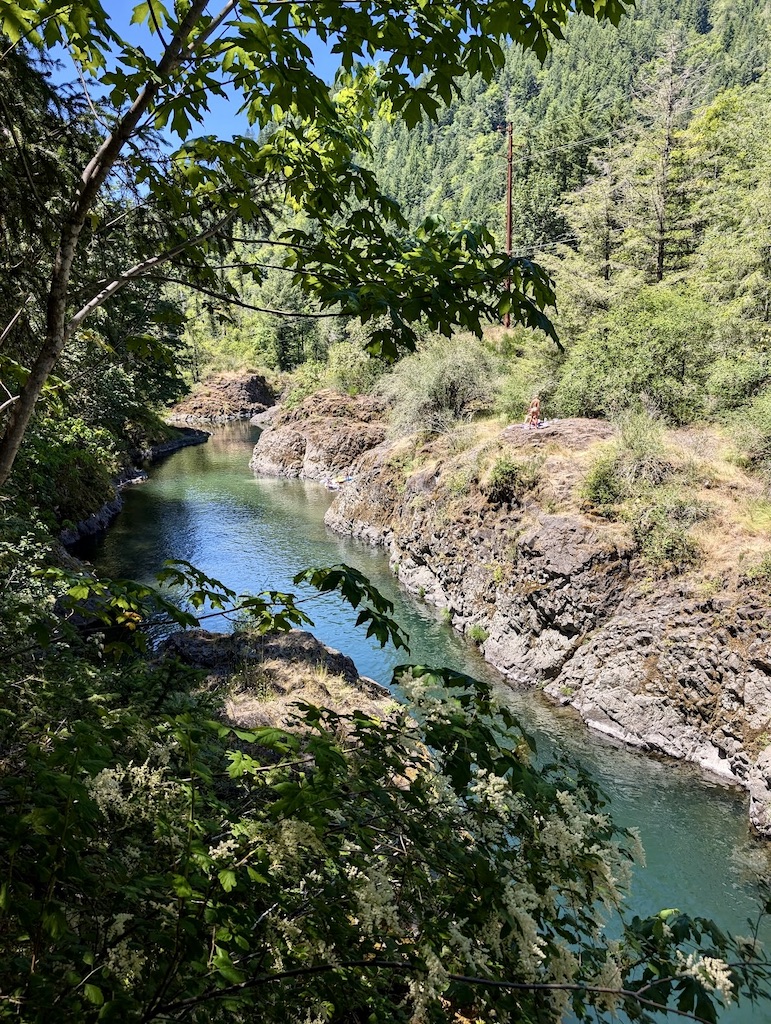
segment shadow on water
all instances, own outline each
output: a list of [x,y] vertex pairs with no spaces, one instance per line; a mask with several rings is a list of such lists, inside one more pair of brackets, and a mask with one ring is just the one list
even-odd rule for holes
[[[647,868],[636,871],[632,907],[638,913],[652,913],[669,906],[715,918],[722,926],[747,935],[747,918],[755,914],[757,875],[768,876],[768,847],[749,834],[745,794],[707,782],[689,766],[647,758],[590,733],[569,710],[554,709],[537,693],[513,693],[477,652],[442,621],[439,611],[409,599],[395,581],[383,551],[329,533],[322,520],[333,496],[318,484],[256,477],[247,469],[251,448],[259,431],[239,423],[216,428],[208,444],[183,450],[153,468],[149,482],[125,492],[125,507],[111,529],[82,552],[103,575],[151,581],[165,558],[183,558],[240,593],[271,589],[301,593],[319,639],[353,657],[361,673],[388,684],[396,664],[406,660],[403,652],[381,649],[354,627],[356,614],[332,597],[322,597],[293,586],[292,575],[306,566],[346,562],[363,571],[395,604],[397,618],[410,635],[410,662],[448,666],[491,681],[536,739],[540,758],[549,759],[561,753],[581,763],[603,786],[618,824],[639,827],[647,857]],[[771,1010],[764,1019],[746,1007],[734,1007],[720,1018],[729,1024],[771,1019]],[[227,629],[228,624],[216,619],[206,623],[209,628]]]

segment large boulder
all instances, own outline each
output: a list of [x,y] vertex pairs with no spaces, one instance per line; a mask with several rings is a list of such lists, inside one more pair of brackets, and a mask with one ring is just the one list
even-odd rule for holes
[[385,404],[381,399],[365,396],[354,397],[326,390],[307,398],[296,408],[280,411],[269,426],[262,433],[254,449],[250,467],[258,474],[317,480],[351,475],[354,465],[362,454],[380,444],[385,439],[386,429],[384,418]]

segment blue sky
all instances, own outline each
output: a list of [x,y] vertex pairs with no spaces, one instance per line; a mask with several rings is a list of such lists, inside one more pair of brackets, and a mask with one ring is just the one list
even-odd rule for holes
[[[110,15],[116,30],[128,41],[151,55],[159,50],[159,40],[143,25],[130,25],[131,17],[135,4],[134,0],[102,0],[103,6]],[[217,96],[212,96],[209,101],[210,111],[202,127],[194,129],[194,134],[214,134],[225,138],[245,133],[249,126],[245,116],[238,114],[238,101],[229,102]],[[314,53],[314,71],[325,81],[331,82],[338,67],[338,59],[329,52],[329,48],[318,39],[310,36],[304,38]],[[77,82],[77,74],[67,54],[62,56],[62,71],[54,78],[72,82]],[[216,13],[220,6],[215,1],[211,9]]]

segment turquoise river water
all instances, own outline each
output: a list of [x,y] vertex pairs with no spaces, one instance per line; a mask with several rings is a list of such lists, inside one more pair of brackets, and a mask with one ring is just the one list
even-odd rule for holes
[[[208,444],[182,450],[152,469],[149,482],[124,492],[125,508],[109,531],[83,552],[103,575],[150,581],[165,559],[182,557],[239,592],[273,589],[301,593],[290,581],[300,568],[345,562],[361,570],[394,602],[397,618],[410,635],[411,662],[451,667],[493,681],[537,740],[540,754],[559,747],[586,765],[608,794],[616,821],[640,828],[648,864],[636,872],[630,906],[643,915],[668,907],[712,917],[733,932],[748,934],[747,918],[756,915],[756,877],[768,874],[770,848],[749,833],[745,794],[710,783],[685,765],[651,759],[613,745],[592,734],[569,712],[546,705],[537,693],[514,694],[473,648],[442,622],[438,612],[412,599],[396,584],[383,551],[334,535],[324,527],[323,516],[333,496],[319,484],[255,477],[247,466],[258,431],[242,423],[215,428]],[[326,643],[351,655],[361,673],[388,684],[394,666],[405,659],[404,652],[382,649],[354,628],[355,614],[336,599],[308,594],[306,609],[314,620],[313,632]],[[728,1024],[771,1024],[771,1008],[731,1007],[720,1019]],[[208,628],[228,628],[216,619],[206,623]]]

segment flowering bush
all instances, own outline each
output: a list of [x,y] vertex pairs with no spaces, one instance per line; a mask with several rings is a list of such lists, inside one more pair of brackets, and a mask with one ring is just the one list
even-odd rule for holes
[[[35,674],[16,675],[0,726],[2,734],[0,924],[0,1015],[28,1024],[47,1021],[442,1021],[466,1019],[557,1022],[565,1015],[601,1021],[620,1011],[644,1022],[668,1006],[711,1022],[720,1006],[738,996],[764,997],[767,974],[751,941],[727,938],[713,924],[671,912],[625,925],[611,941],[602,923],[620,907],[631,862],[642,855],[635,835],[615,828],[593,783],[575,765],[534,765],[531,742],[486,686],[458,673],[412,666],[398,670],[395,682],[405,702],[385,720],[302,705],[293,729],[238,730],[218,719],[215,697],[196,692],[195,679],[176,666],[126,656],[118,663],[104,661],[91,640],[79,650],[72,635],[53,659],[40,652]],[[321,586],[374,602],[363,621],[380,628],[387,606],[348,569],[339,567],[305,574]]]

